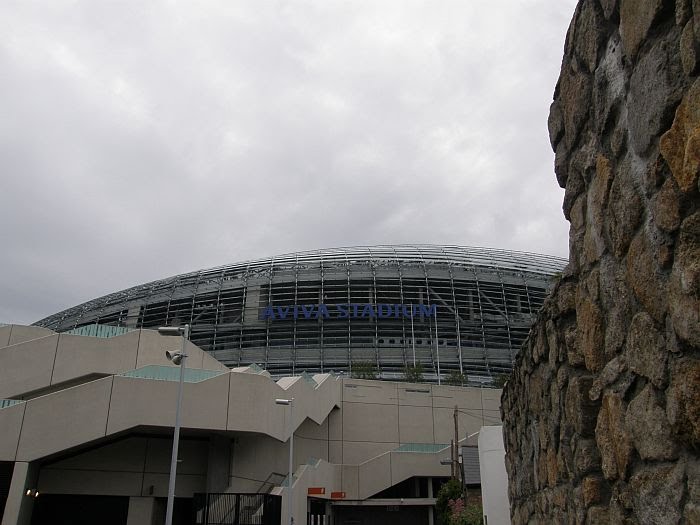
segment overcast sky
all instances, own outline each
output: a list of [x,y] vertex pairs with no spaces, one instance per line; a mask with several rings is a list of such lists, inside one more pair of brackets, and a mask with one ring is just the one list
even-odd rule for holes
[[574,10],[575,0],[289,1],[179,1],[2,0],[0,12],[0,322],[32,323],[47,315],[107,293],[171,275],[247,259],[316,248],[371,244],[424,243],[484,246],[568,256],[568,225],[561,212],[563,193],[557,186],[545,123],[559,71],[565,33]]

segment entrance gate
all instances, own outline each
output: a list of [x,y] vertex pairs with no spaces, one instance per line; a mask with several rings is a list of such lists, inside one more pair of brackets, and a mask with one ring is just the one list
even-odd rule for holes
[[268,494],[246,493],[208,493],[206,494],[194,494],[195,525],[279,525],[281,518],[281,496]]

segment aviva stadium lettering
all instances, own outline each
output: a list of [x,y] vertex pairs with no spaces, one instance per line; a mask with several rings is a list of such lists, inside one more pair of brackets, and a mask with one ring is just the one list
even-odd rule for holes
[[268,306],[264,308],[260,316],[261,320],[332,319],[379,318],[398,318],[433,317],[437,315],[437,305],[414,304],[384,304],[360,303],[326,304],[316,304],[293,305],[287,306]]

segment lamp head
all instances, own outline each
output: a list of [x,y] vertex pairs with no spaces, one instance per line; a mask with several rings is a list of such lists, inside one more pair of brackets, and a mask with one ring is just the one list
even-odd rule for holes
[[167,351],[167,349],[165,353],[167,358],[167,359],[171,361],[174,364],[179,366],[182,362],[184,357],[186,357],[186,355],[180,352],[175,352]]
[[175,326],[166,326],[158,328],[158,332],[162,335],[167,336],[181,336],[183,333],[183,328]]

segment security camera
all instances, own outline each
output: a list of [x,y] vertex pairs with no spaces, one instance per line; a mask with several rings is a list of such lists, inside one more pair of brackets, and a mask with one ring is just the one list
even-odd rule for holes
[[180,365],[183,359],[184,355],[180,352],[176,352],[166,351],[165,353],[168,360],[172,362],[176,365]]

